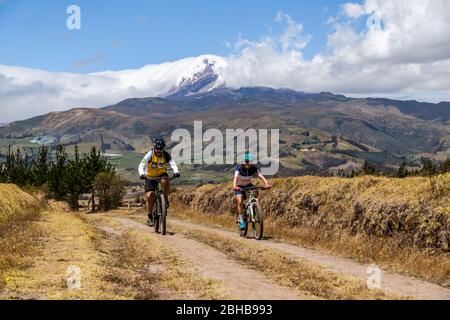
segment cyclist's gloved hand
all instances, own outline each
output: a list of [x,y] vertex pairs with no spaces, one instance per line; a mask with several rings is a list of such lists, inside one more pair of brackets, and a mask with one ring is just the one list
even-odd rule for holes
[[141,175],[140,178],[141,180],[145,180],[146,176],[145,175]]
[[237,186],[232,189],[235,191],[239,191],[242,189],[238,186]]
[[177,178],[181,177],[180,176],[180,173],[176,172],[178,173],[174,173],[174,177]]
[[272,186],[270,185],[266,185],[265,188],[267,190],[271,189]]

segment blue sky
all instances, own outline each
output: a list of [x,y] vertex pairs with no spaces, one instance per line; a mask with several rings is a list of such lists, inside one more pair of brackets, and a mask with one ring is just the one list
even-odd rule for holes
[[[307,59],[326,50],[327,35],[330,31],[330,25],[326,24],[328,17],[337,15],[340,5],[347,1],[327,0],[305,1],[243,0],[212,1],[208,0],[186,1],[100,0],[43,1],[27,0],[0,0],[0,64],[36,68],[52,71],[78,72],[83,73],[107,70],[120,70],[130,68],[137,68],[147,64],[159,63],[207,53],[228,56],[232,51],[223,42],[235,43],[240,33],[245,39],[258,40],[263,34],[280,32],[281,26],[274,21],[277,11],[283,11],[304,25],[304,33],[312,35],[313,39],[302,52]],[[67,7],[72,4],[77,4],[81,9],[82,30],[70,30],[66,29]]]
[[[277,0],[177,0],[113,0],[0,0],[0,122],[21,119],[51,111],[66,110],[72,107],[102,107],[129,98],[156,96],[163,96],[184,78],[189,79],[204,68],[205,54],[214,54],[209,57],[220,82],[232,88],[259,86],[275,88],[288,88],[304,92],[328,91],[353,97],[378,97],[435,102],[450,101],[450,0]],[[81,30],[68,30],[66,26],[68,6],[76,4],[81,8]],[[91,73],[108,70],[114,71],[98,74]]]

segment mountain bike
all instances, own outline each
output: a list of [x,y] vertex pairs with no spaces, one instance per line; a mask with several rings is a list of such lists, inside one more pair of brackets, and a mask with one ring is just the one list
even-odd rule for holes
[[[164,190],[160,180],[167,179],[167,177],[156,177],[152,178],[146,178],[146,180],[153,181],[151,180],[158,182],[154,191],[155,195],[153,206],[152,218],[153,218],[155,232],[158,233],[160,232],[162,235],[166,235],[166,226],[167,208],[166,199],[164,195]],[[169,180],[170,181],[176,178],[175,177],[171,177]]]
[[244,202],[244,215],[245,229],[241,230],[238,223],[239,234],[243,237],[246,237],[248,232],[248,226],[251,222],[254,238],[257,240],[261,240],[263,236],[264,226],[264,215],[263,210],[256,195],[254,191],[257,190],[268,190],[263,187],[249,187],[247,188],[241,188],[240,190],[247,193],[247,198]]

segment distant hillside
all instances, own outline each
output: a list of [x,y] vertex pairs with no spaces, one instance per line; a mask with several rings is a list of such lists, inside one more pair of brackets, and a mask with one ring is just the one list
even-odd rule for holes
[[377,105],[390,106],[394,106],[400,110],[403,114],[411,115],[424,120],[428,120],[432,121],[436,120],[441,121],[450,121],[450,102],[442,102],[437,104],[420,102],[414,101],[400,101],[385,99],[380,99],[368,98],[367,101],[375,106]]
[[[190,81],[190,93],[173,93],[165,98],[151,98],[129,99],[101,109],[78,108],[63,112],[54,112],[22,121],[14,122],[0,129],[0,153],[4,152],[8,144],[34,146],[29,142],[58,141],[66,144],[97,145],[113,152],[132,152],[143,153],[151,147],[150,138],[160,134],[170,140],[171,132],[178,128],[192,129],[194,121],[202,119],[204,128],[218,128],[224,131],[230,128],[281,129],[281,175],[321,174],[327,176],[330,172],[345,171],[350,172],[360,166],[366,160],[376,163],[385,170],[392,171],[408,157],[411,166],[420,166],[421,157],[447,158],[450,148],[450,107],[448,103],[434,104],[383,99],[353,99],[325,92],[316,94],[304,93],[286,89],[252,88],[231,89],[223,86],[211,90],[195,92],[195,83]],[[212,172],[223,171],[222,167],[208,166],[206,170]],[[130,173],[136,164],[130,163]],[[135,159],[138,155],[129,158]]]
[[126,114],[127,115],[139,117],[150,117],[154,118],[159,117],[166,117],[179,113],[183,112],[183,108],[176,103],[160,98],[144,98],[140,99],[129,99],[122,101],[115,105],[109,106],[102,109],[108,111],[114,111]]
[[[67,145],[76,143],[81,144],[96,144],[100,148],[100,141],[102,137],[106,143],[112,145],[116,149],[124,151],[134,149],[133,144],[140,145],[142,143],[147,149],[149,141],[149,138],[153,133],[161,131],[161,124],[156,120],[130,116],[123,113],[98,109],[79,108],[61,112],[54,112],[26,120],[11,123],[6,127],[0,128],[0,139],[4,141],[3,145],[5,145],[10,141],[14,144],[24,144],[28,146],[32,146],[31,140],[38,142],[41,141],[45,144],[62,142]],[[141,141],[146,141],[145,144]]]

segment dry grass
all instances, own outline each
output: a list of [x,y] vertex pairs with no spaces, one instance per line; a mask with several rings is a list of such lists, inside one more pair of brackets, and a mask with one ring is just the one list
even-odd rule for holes
[[[104,258],[107,271],[104,276],[105,280],[113,284],[117,294],[124,295],[131,299],[143,300],[180,299],[225,299],[221,285],[208,279],[201,278],[192,271],[172,250],[150,235],[139,230],[127,231],[121,231],[119,235],[103,231],[96,227],[96,235],[93,239],[97,249],[105,253]],[[89,220],[97,226],[106,224],[115,231],[119,225],[105,216]]]
[[16,215],[24,211],[37,211],[40,207],[40,203],[36,198],[25,192],[15,185],[11,184],[0,184],[0,223],[7,218],[12,214]]
[[[403,179],[396,179],[380,177],[361,177],[353,179],[308,177],[272,180],[274,188],[261,196],[261,203],[266,213],[265,234],[275,238],[351,258],[366,263],[375,263],[389,270],[416,276],[433,281],[445,286],[450,286],[450,175],[446,175],[440,180],[439,197],[433,197],[428,179],[418,177]],[[178,216],[229,228],[233,227],[233,218],[234,206],[229,184],[221,184],[187,189],[172,195],[172,203],[180,204],[176,211]]]
[[[264,233],[272,238],[293,244],[315,249],[325,253],[331,253],[350,258],[362,263],[375,263],[390,271],[418,277],[437,283],[446,287],[450,287],[450,254],[435,254],[415,248],[407,248],[399,246],[398,242],[391,239],[358,235],[353,236],[341,231],[327,234],[319,230],[301,227],[292,228],[268,216],[265,221],[264,228]],[[226,214],[216,216],[203,214],[178,206],[174,206],[174,212],[177,217],[193,222],[226,229],[230,231],[235,231],[234,216]]]
[[39,217],[40,207],[39,201],[30,195],[24,192],[15,185],[5,184],[0,184],[0,292],[7,282],[7,273],[13,269],[22,269],[29,265],[30,259],[35,253],[42,231],[35,223],[36,219]]
[[[108,282],[102,280],[102,276],[105,272],[102,260],[102,254],[95,250],[91,240],[95,235],[92,228],[78,218],[76,214],[57,211],[44,211],[36,223],[44,233],[40,240],[42,244],[41,249],[33,258],[30,267],[25,270],[13,270],[7,274],[7,284],[3,297],[7,299],[55,299],[60,300],[125,299],[125,297],[115,294]],[[81,288],[72,290],[67,288],[68,269],[72,265],[80,268],[81,274]]]
[[211,232],[184,229],[177,227],[175,228],[184,234],[189,238],[202,242],[225,253],[228,257],[236,260],[247,266],[251,266],[258,270],[275,279],[278,283],[292,287],[310,295],[324,299],[343,300],[370,299],[392,299],[394,296],[389,296],[378,290],[369,290],[363,281],[346,277],[329,272],[322,268],[303,260],[294,259],[270,249],[262,248],[248,243],[248,241],[229,239]]
[[95,237],[97,250],[106,251],[106,271],[102,278],[114,286],[113,291],[117,294],[134,299],[143,300],[151,300],[158,299],[162,296],[157,284],[160,280],[160,271],[153,272],[151,267],[158,263],[157,258],[145,250],[145,246],[141,247],[139,243],[132,237],[130,233],[125,233],[119,236],[103,234],[96,230],[97,237]]
[[291,243],[318,249],[323,252],[330,252],[335,253],[341,256],[351,258],[362,263],[374,263],[381,266],[390,271],[407,275],[419,277],[439,284],[450,288],[450,254],[446,253],[437,254],[432,251],[422,250],[412,247],[407,247],[403,246],[393,239],[382,237],[359,235],[350,235],[344,231],[336,232],[316,232],[312,229],[299,227],[295,228],[289,228],[276,221],[274,222],[269,220],[265,227],[266,233],[272,235],[278,239],[285,239]]

